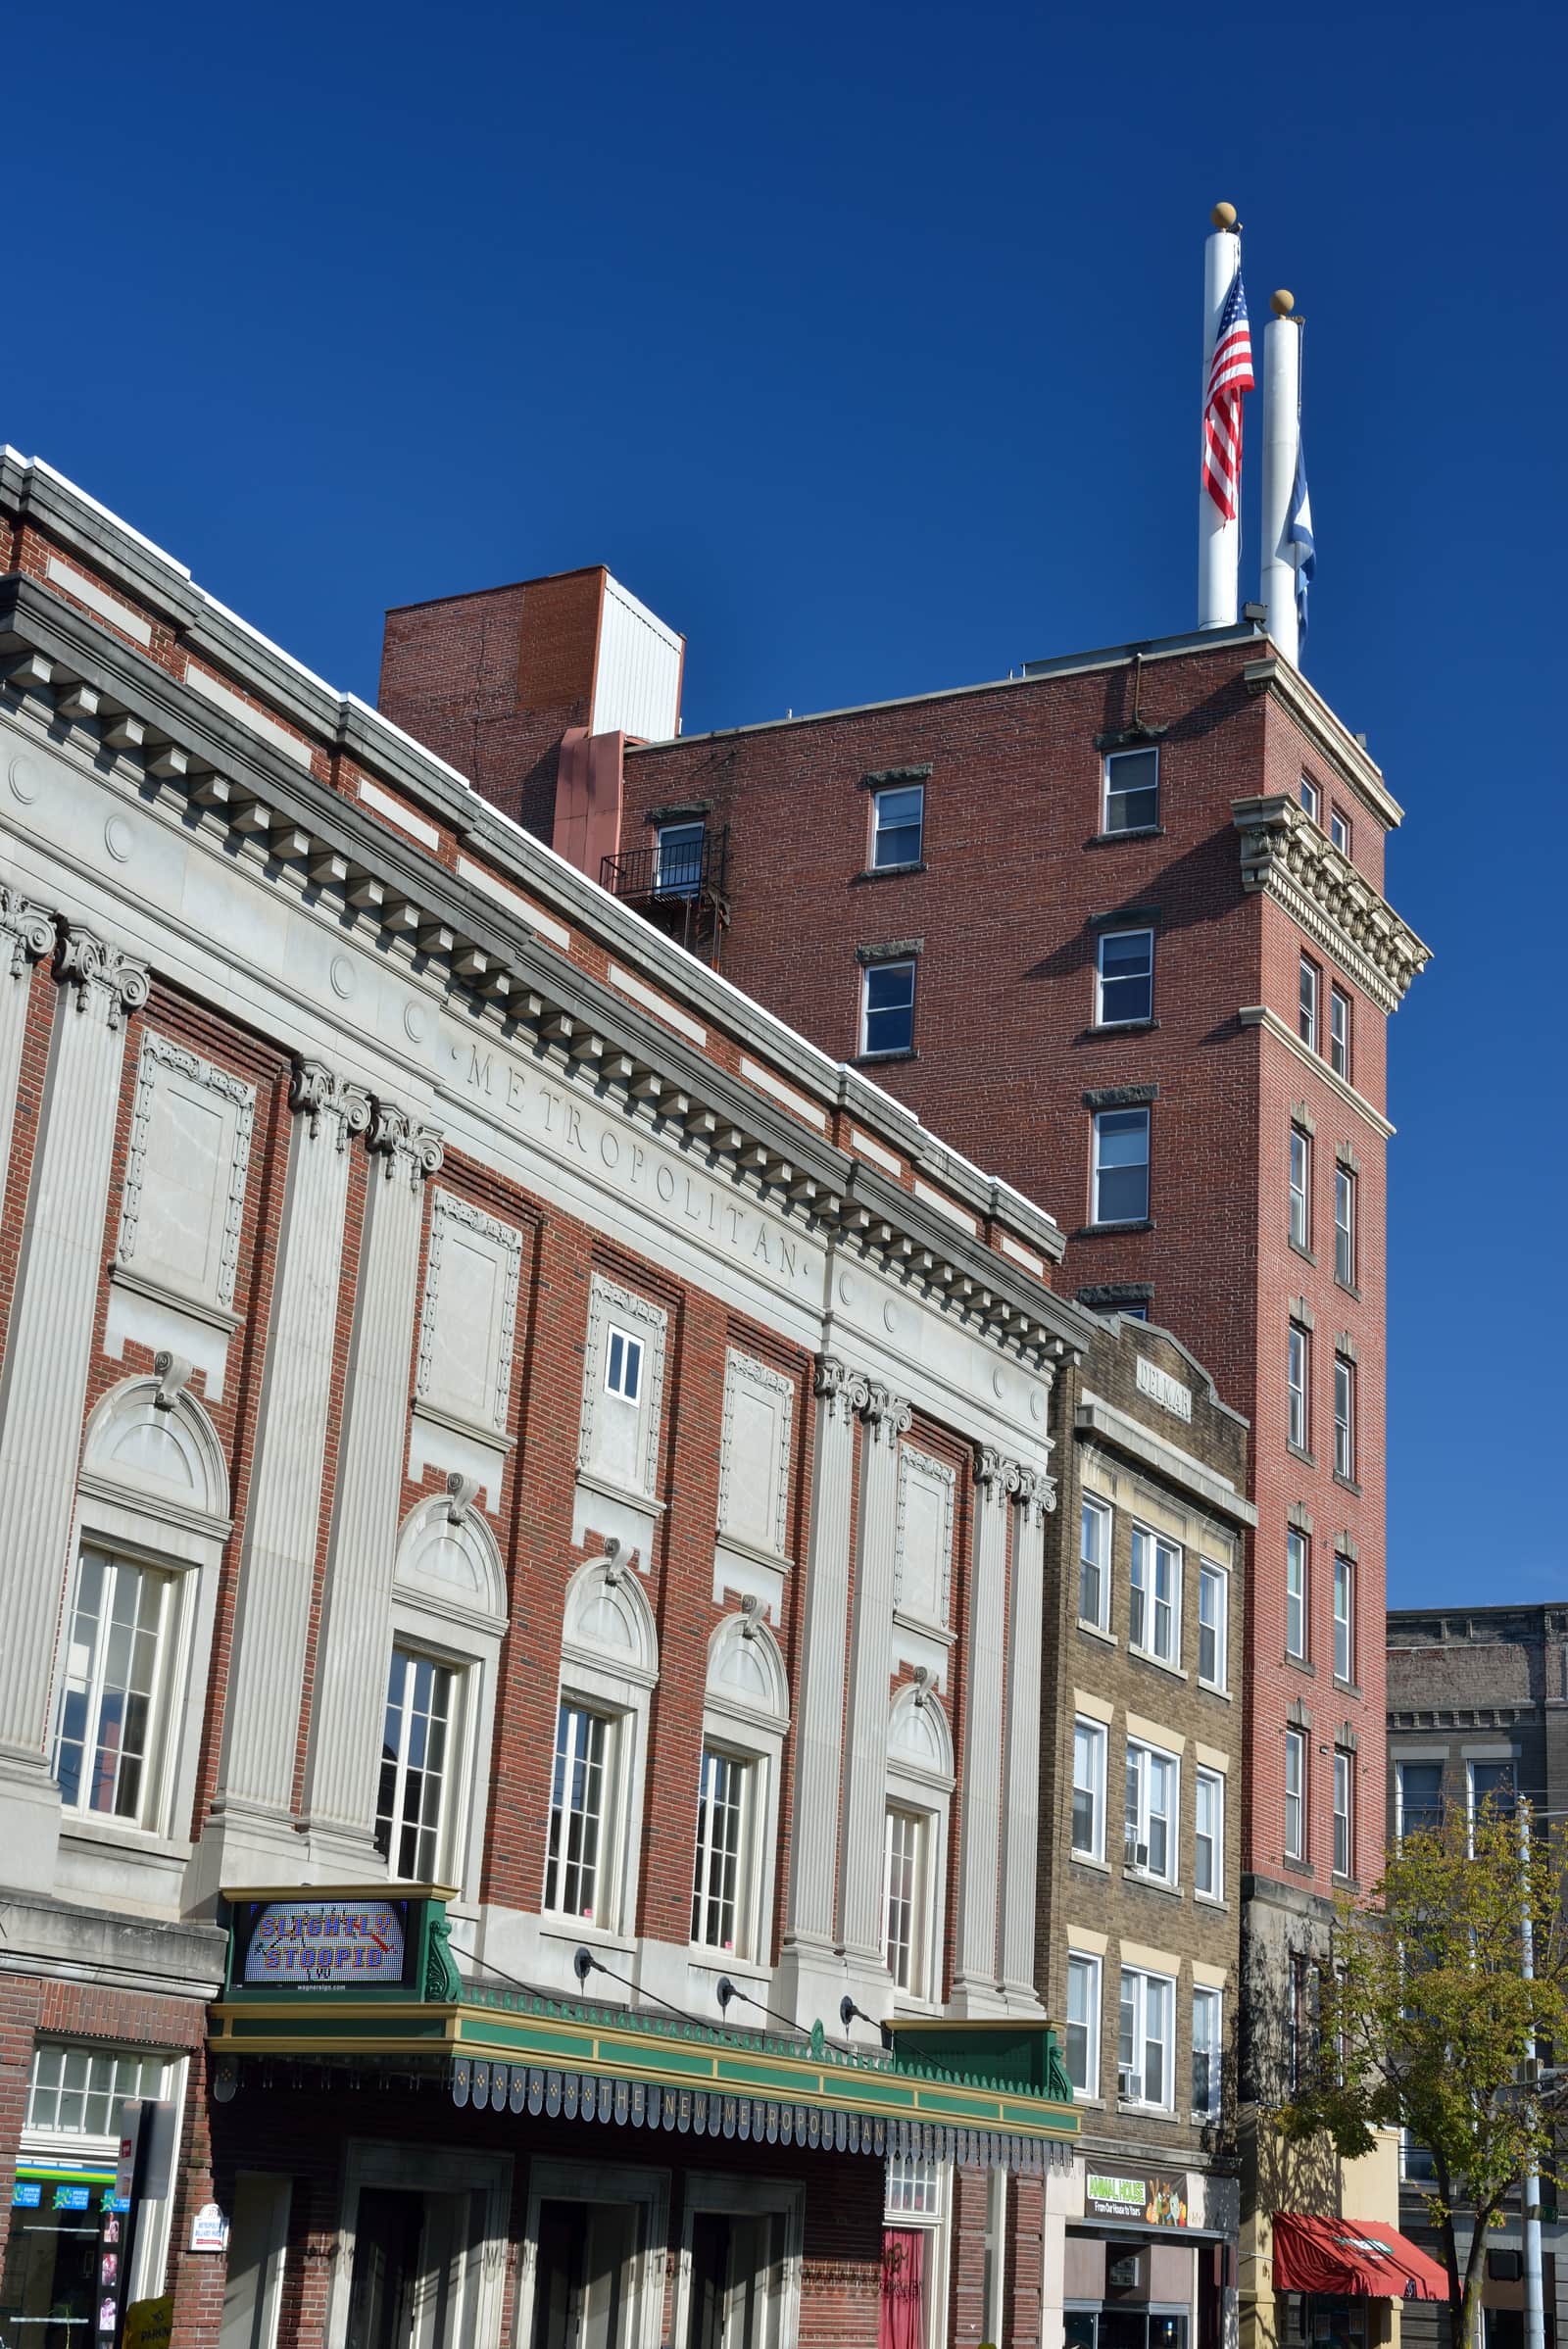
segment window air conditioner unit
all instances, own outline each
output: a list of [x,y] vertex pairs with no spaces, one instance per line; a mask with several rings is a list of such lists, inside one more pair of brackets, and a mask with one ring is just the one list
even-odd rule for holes
[[1150,1858],[1150,1847],[1147,1842],[1135,1842],[1133,1849],[1133,1855],[1134,1865],[1142,1869],[1148,1869]]
[[1121,2096],[1132,2098],[1138,2094],[1136,2072],[1127,2067],[1118,2067],[1118,2091]]

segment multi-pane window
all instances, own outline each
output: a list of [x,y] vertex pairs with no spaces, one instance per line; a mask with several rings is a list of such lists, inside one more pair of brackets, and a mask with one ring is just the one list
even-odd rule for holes
[[613,1921],[604,1913],[610,1858],[611,1771],[615,1731],[613,1722],[566,1699],[560,1706],[549,1823],[544,1903],[546,1910],[608,1924]]
[[1330,1063],[1336,1073],[1348,1081],[1351,1073],[1351,1004],[1349,997],[1337,986],[1330,986]]
[[1216,1987],[1200,1986],[1194,1989],[1192,2029],[1193,2111],[1196,2118],[1212,2119],[1220,2114],[1222,2097],[1222,1992]]
[[1333,846],[1348,858],[1351,853],[1351,821],[1337,805],[1331,805],[1329,832]]
[[1298,1000],[1298,1031],[1301,1039],[1313,1052],[1318,1049],[1319,1015],[1318,1003],[1319,976],[1316,964],[1303,954],[1299,963]]
[[169,1713],[168,1682],[173,1645],[174,1578],[113,1555],[89,1550],[82,1552],[69,1634],[54,1771],[66,1810],[109,1816],[143,1826],[156,1825],[163,1743]]
[[1336,1747],[1333,1758],[1333,1868],[1336,1876],[1348,1880],[1352,1874],[1353,1843],[1351,1791],[1352,1784],[1352,1757],[1347,1749]]
[[1172,2097],[1172,2030],[1175,1984],[1171,1979],[1130,1968],[1121,1969],[1118,2048],[1118,2086],[1121,2097],[1152,2107],[1167,2108]]
[[705,1747],[700,1768],[691,1936],[694,1943],[744,1954],[746,1896],[753,1762],[721,1750]]
[[1204,1686],[1224,1689],[1228,1680],[1228,1619],[1229,1576],[1224,1569],[1207,1561],[1200,1561],[1199,1576],[1199,1679]]
[[1100,2036],[1101,1960],[1096,1956],[1069,1952],[1067,1973],[1066,2062],[1069,2080],[1075,2091],[1090,2097],[1098,2093]]
[[1309,1447],[1309,1335],[1302,1326],[1294,1322],[1290,1325],[1288,1341],[1287,1435],[1289,1443],[1297,1449],[1305,1452]]
[[606,1392],[631,1402],[636,1402],[640,1395],[644,1346],[642,1340],[611,1324],[608,1332],[605,1379]]
[[870,964],[863,971],[861,1053],[871,1055],[912,1051],[915,962],[911,957]]
[[1079,1619],[1102,1630],[1108,1629],[1109,1616],[1112,1512],[1104,1502],[1085,1497],[1081,1512]]
[[1396,1835],[1437,1831],[1442,1828],[1444,1813],[1443,1788],[1443,1764],[1438,1761],[1396,1761],[1395,1765],[1396,1810]]
[[1355,1373],[1353,1362],[1342,1355],[1336,1355],[1334,1371],[1334,1414],[1335,1473],[1345,1481],[1353,1481],[1355,1473],[1354,1391]]
[[916,1997],[925,1993],[925,1883],[929,1821],[927,1815],[890,1805],[886,1811],[884,1860],[884,1955],[897,1987]]
[[1175,1544],[1138,1526],[1131,1536],[1129,1644],[1172,1665],[1178,1660],[1181,1568],[1181,1551]]
[[1179,1766],[1175,1757],[1131,1739],[1127,1745],[1124,1829],[1126,1865],[1138,1872],[1163,1884],[1176,1882]]
[[1092,1221],[1097,1225],[1132,1223],[1147,1220],[1150,1210],[1150,1112],[1147,1106],[1097,1112],[1093,1122],[1093,1181]]
[[454,1742],[457,1673],[425,1656],[395,1648],[392,1654],[385,1710],[374,1840],[395,1878],[425,1884],[441,1881],[450,1771]]
[[1304,774],[1300,777],[1299,788],[1300,804],[1309,817],[1315,822],[1320,819],[1321,799],[1318,786]]
[[1293,1125],[1291,1129],[1289,1166],[1289,1238],[1295,1246],[1304,1251],[1310,1249],[1310,1195],[1311,1140],[1301,1128]]
[[1298,1530],[1290,1529],[1286,1538],[1286,1654],[1301,1661],[1307,1656],[1308,1607],[1308,1572],[1309,1550],[1307,1538]]
[[660,827],[658,838],[658,868],[656,888],[659,895],[668,897],[696,897],[702,881],[706,840],[706,825],[700,820],[667,823]]
[[91,2046],[40,2042],[34,2047],[26,2120],[27,2129],[102,2138],[119,2134],[122,2105],[124,2101],[161,2095],[165,2059]]
[[1336,1554],[1334,1565],[1333,1618],[1334,1630],[1334,1670],[1336,1679],[1348,1684],[1353,1683],[1354,1675],[1354,1626],[1353,1621],[1354,1566],[1350,1558]]
[[1285,1734],[1285,1851],[1288,1858],[1304,1859],[1306,1855],[1306,1741],[1304,1732],[1290,1727]]
[[1102,933],[1098,944],[1096,1019],[1099,1025],[1116,1025],[1147,1021],[1152,1017],[1152,993],[1154,935],[1152,928]]
[[1149,747],[1108,754],[1104,763],[1104,800],[1103,828],[1106,834],[1153,827],[1159,820],[1158,747]]
[[1102,1724],[1081,1718],[1074,1723],[1074,1759],[1072,1812],[1072,1849],[1075,1855],[1102,1859],[1103,1847],[1106,1731]]
[[882,788],[872,793],[872,868],[879,869],[916,864],[921,860],[923,838],[923,784]]
[[1224,1894],[1224,1780],[1221,1774],[1201,1768],[1195,1775],[1195,1891],[1219,1900]]
[[935,2160],[907,2155],[890,2155],[886,2163],[885,2185],[885,2211],[890,2220],[902,2216],[936,2216],[940,2214],[942,2195],[941,2167]]
[[1355,1251],[1356,1177],[1351,1170],[1340,1165],[1336,1170],[1335,1193],[1335,1279],[1344,1286],[1352,1290],[1355,1285]]

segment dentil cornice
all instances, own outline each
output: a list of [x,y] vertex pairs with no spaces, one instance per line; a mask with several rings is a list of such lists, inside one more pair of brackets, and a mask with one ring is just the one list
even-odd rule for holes
[[1246,890],[1269,894],[1385,1014],[1396,1010],[1410,983],[1430,959],[1430,949],[1399,917],[1289,793],[1234,801],[1233,821],[1241,837],[1242,874]]

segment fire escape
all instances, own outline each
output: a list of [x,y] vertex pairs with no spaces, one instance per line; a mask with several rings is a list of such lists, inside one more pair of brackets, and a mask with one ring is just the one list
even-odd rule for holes
[[695,823],[664,826],[653,845],[602,857],[600,879],[604,889],[636,907],[644,916],[716,970],[720,966],[722,935],[731,923],[727,888],[728,827]]

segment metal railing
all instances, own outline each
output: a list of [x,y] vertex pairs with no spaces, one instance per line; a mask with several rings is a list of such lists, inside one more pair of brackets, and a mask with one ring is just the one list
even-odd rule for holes
[[602,857],[600,880],[603,887],[618,898],[630,901],[653,901],[677,906],[703,898],[723,895],[726,882],[728,827],[705,828],[700,839],[694,837],[636,849]]

